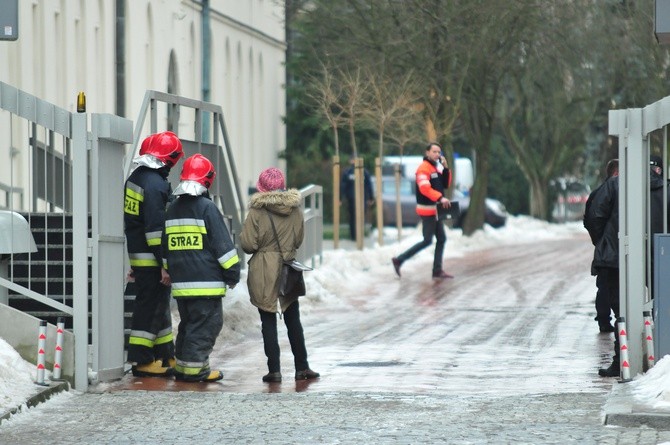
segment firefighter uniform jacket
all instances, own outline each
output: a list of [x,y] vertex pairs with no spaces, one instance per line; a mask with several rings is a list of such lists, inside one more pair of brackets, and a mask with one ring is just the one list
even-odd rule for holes
[[125,231],[131,268],[144,267],[160,267],[162,259],[161,248],[161,239],[165,218],[165,211],[171,191],[169,182],[167,180],[168,170],[164,168],[154,169],[144,166],[140,166],[131,173],[125,185],[124,221]]
[[438,162],[434,162],[424,156],[424,160],[418,167],[416,173],[416,198],[417,204],[416,211],[419,216],[433,216],[437,214],[436,204],[444,195],[444,189],[448,188],[451,182],[451,171],[448,169],[442,169],[442,165]]
[[206,196],[181,195],[167,210],[163,240],[164,259],[163,264],[170,274],[172,285],[172,297],[177,298],[220,298],[226,295],[226,285],[234,286],[238,283],[240,276],[240,263],[238,255],[222,215],[214,203]]

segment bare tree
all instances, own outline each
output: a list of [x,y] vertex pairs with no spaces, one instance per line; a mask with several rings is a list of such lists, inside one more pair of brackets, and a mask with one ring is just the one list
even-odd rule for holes
[[353,157],[358,159],[358,151],[355,134],[359,120],[362,121],[363,114],[365,106],[364,99],[368,93],[368,84],[362,79],[361,68],[353,68],[353,70],[341,69],[336,70],[336,75],[340,78],[342,85],[344,100],[341,105],[345,112],[344,116],[349,133]]
[[345,112],[343,104],[344,100],[344,94],[343,87],[339,79],[336,78],[332,70],[328,68],[325,64],[321,64],[321,70],[318,74],[309,76],[307,82],[308,83],[307,96],[311,101],[316,112],[328,122],[333,132],[334,143],[336,156],[339,156],[339,139],[338,130],[346,121],[343,116]]
[[398,80],[373,70],[368,67],[364,71],[365,79],[368,83],[367,94],[363,99],[361,103],[362,112],[361,113],[363,120],[376,130],[378,138],[378,157],[383,159],[384,151],[384,137],[389,126],[403,125],[405,121],[417,121],[411,118],[417,115],[417,105],[419,99],[416,94],[417,86],[411,71]]

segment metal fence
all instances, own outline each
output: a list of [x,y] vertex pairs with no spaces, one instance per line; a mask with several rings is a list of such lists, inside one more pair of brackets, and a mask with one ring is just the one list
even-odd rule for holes
[[[0,168],[1,187],[5,198],[2,207],[12,214],[24,217],[34,234],[40,233],[36,252],[19,252],[11,245],[2,258],[6,263],[6,278],[0,278],[0,287],[72,318],[72,328],[75,338],[74,384],[76,389],[87,390],[89,372],[111,379],[123,372],[123,345],[102,333],[108,328],[111,295],[121,290],[123,275],[122,266],[114,267],[115,262],[123,264],[123,232],[117,215],[122,215],[122,180],[121,169],[124,145],[132,139],[132,126],[130,121],[116,116],[99,114],[72,113],[0,81]],[[119,170],[109,169],[109,165],[119,165]],[[92,339],[89,350],[89,332]]]
[[[665,184],[664,193],[667,197],[668,159],[668,125],[670,125],[670,96],[642,108],[634,108],[623,110],[610,110],[609,115],[609,134],[619,139],[619,260],[620,282],[620,315],[625,318],[627,331],[629,366],[632,377],[644,370],[645,325],[644,312],[652,311],[654,303],[651,291],[651,247],[652,239],[650,227],[650,173],[649,158],[651,153],[662,153]],[[664,215],[667,215],[666,202],[664,198]],[[667,219],[663,224],[667,234]]]
[[300,190],[304,215],[305,226],[303,243],[297,254],[299,262],[311,262],[311,267],[316,267],[316,259],[319,258],[319,265],[322,261],[323,241],[323,186],[311,185]]

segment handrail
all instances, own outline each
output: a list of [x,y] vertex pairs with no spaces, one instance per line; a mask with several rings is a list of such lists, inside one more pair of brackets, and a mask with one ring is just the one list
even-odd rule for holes
[[321,186],[312,184],[300,189],[305,226],[303,243],[298,251],[297,256],[298,260],[304,263],[311,262],[311,267],[316,267],[316,258],[318,257],[320,266],[323,258],[323,187]]

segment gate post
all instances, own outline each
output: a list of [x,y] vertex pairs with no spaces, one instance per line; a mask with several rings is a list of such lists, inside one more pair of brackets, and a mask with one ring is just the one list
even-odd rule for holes
[[132,142],[133,134],[132,121],[117,116],[105,114],[92,114],[91,184],[92,266],[92,369],[98,381],[103,382],[122,378],[124,373],[124,267],[123,194],[124,177],[123,170],[124,145]]
[[625,317],[628,329],[628,346],[631,376],[643,373],[642,335],[643,331],[643,307],[646,294],[645,235],[647,224],[647,197],[649,193],[648,147],[644,142],[647,135],[643,135],[642,122],[642,108],[609,111],[609,134],[619,136],[619,157],[620,167],[619,182],[619,244],[620,294],[620,317]]
[[88,235],[88,204],[89,200],[88,187],[88,152],[87,113],[71,114],[73,156],[72,157],[72,191],[73,203],[72,210],[73,240],[73,328],[75,339],[75,359],[74,386],[76,390],[87,391],[88,387]]

